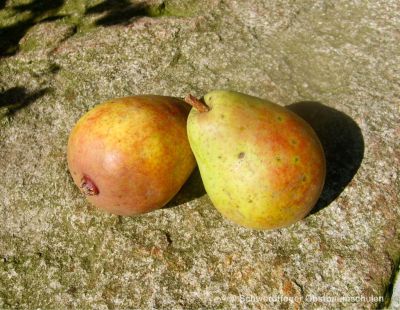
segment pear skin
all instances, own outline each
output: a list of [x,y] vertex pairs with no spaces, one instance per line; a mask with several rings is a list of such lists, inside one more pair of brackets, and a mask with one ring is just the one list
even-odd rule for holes
[[226,218],[242,226],[261,230],[286,227],[304,218],[314,206],[320,195],[324,184],[326,169],[324,153],[319,139],[309,124],[288,109],[262,99],[231,91],[216,90],[204,95],[204,103],[192,97],[186,99],[193,107],[188,117],[187,128],[189,141],[197,162],[206,191],[217,210]]
[[135,96],[110,100],[93,108],[80,119],[71,132],[68,143],[68,151],[67,156],[69,169],[74,181],[92,204],[101,209],[119,215],[133,215],[148,212],[162,207],[178,192],[193,170],[196,164],[187,138],[186,123],[189,107],[181,100],[170,97],[146,95],[148,96]]

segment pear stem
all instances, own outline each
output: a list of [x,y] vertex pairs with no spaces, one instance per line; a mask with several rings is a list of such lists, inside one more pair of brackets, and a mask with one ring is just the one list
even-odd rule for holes
[[210,109],[210,107],[208,106],[202,101],[190,94],[189,94],[184,98],[185,102],[189,104],[193,107],[199,112],[201,113],[204,112],[208,112]]

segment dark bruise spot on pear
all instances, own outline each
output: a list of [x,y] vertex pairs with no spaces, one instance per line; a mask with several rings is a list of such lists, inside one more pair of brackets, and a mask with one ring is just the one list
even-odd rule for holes
[[90,196],[98,195],[99,193],[99,191],[96,185],[88,176],[84,175],[82,179],[81,180],[81,189],[85,195]]
[[244,152],[240,152],[238,155],[239,160],[240,159],[244,158],[245,154]]

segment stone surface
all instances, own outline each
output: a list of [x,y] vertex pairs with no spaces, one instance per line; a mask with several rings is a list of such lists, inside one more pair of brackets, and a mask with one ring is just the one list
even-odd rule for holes
[[394,310],[400,308],[400,275],[399,270],[397,270],[397,274],[393,282],[393,286],[391,299],[388,309]]
[[[287,309],[372,309],[385,306],[377,297],[390,295],[390,285],[400,257],[399,163],[400,157],[400,59],[399,42],[400,6],[399,1],[235,1],[120,1],[117,7],[113,1],[0,1],[0,169],[0,308],[86,308],[239,309]],[[72,182],[66,166],[66,144],[70,128],[85,111],[108,98],[147,93],[182,97],[190,92],[198,97],[215,88],[234,89],[286,105],[310,121],[322,139],[328,160],[328,179],[321,199],[312,215],[290,227],[273,231],[254,231],[239,227],[221,218],[204,193],[198,173],[193,176],[167,208],[138,217],[119,217],[102,213],[89,206]],[[332,300],[313,300],[312,297],[324,297]],[[343,299],[350,297],[359,298],[349,302]]]

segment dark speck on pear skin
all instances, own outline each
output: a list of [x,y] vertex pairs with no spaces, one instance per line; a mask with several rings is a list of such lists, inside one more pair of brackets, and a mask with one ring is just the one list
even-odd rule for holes
[[245,153],[244,152],[240,152],[238,155],[238,158],[241,159],[245,157]]
[[220,115],[221,119],[224,119],[225,118],[224,114],[222,114]]

